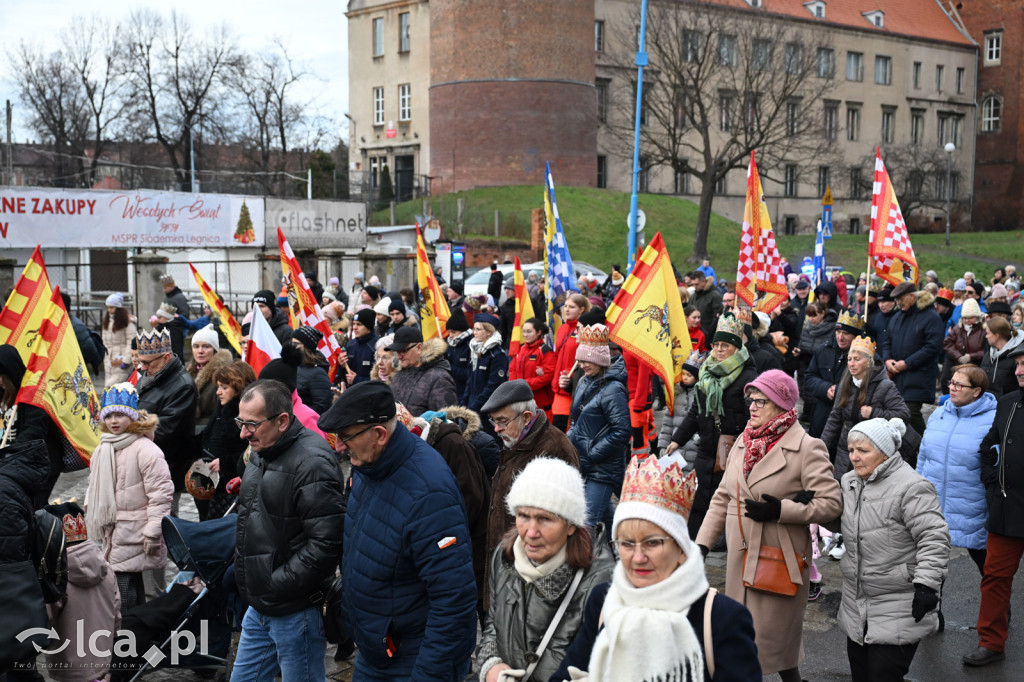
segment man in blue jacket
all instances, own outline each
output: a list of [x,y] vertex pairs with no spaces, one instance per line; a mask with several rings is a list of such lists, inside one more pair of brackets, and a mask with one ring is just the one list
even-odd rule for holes
[[476,589],[466,508],[454,475],[439,454],[397,422],[394,395],[385,383],[368,380],[348,388],[318,421],[320,429],[337,435],[336,450],[348,456],[353,466],[352,486],[345,519],[342,567],[343,615],[359,651],[354,664],[354,680],[402,680],[461,681],[467,674],[476,639]]

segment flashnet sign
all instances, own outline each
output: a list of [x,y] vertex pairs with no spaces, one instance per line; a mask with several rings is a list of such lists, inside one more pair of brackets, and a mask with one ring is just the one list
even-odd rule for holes
[[276,239],[277,229],[281,229],[292,248],[340,248],[365,249],[367,241],[365,204],[357,202],[343,202],[320,200],[296,200],[266,199],[266,229],[271,242]]

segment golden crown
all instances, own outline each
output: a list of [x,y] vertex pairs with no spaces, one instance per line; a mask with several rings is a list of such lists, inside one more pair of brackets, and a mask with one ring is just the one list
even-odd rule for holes
[[860,330],[864,329],[864,322],[862,318],[858,316],[850,314],[848,311],[843,311],[839,316],[837,322],[837,326],[845,326],[854,328]]
[[577,331],[577,341],[579,345],[600,346],[607,346],[609,342],[609,330],[604,324],[595,324],[593,325],[579,327]]
[[856,338],[851,342],[850,351],[858,351],[870,357],[874,356],[876,352],[876,343],[869,336],[861,336]]
[[137,335],[137,348],[140,355],[154,355],[172,352],[170,334],[167,329],[158,330],[155,329],[151,330],[140,330]]
[[73,515],[67,512],[62,519],[62,526],[66,538],[66,542],[70,543],[83,541],[88,539],[88,534],[86,522],[82,514]]
[[735,310],[735,316],[742,324],[751,325],[753,312],[750,308],[744,307],[737,307]]
[[677,462],[673,462],[664,468],[656,457],[646,457],[642,461],[635,456],[631,461],[626,473],[620,497],[620,502],[640,502],[664,508],[688,519],[692,508],[697,485],[697,480],[695,470],[685,475]]

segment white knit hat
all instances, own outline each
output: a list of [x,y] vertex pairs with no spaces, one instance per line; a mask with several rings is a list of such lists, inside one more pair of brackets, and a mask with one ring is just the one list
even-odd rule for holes
[[216,350],[219,350],[219,337],[212,323],[208,325],[194,334],[191,340],[191,345],[194,346],[198,344],[203,343],[210,345]]
[[964,301],[961,307],[961,319],[971,317],[980,317],[982,314],[978,303],[975,299],[969,298]]
[[506,509],[514,516],[518,507],[533,507],[551,512],[578,527],[584,526],[586,519],[586,505],[583,480],[578,470],[562,460],[545,457],[539,457],[531,461],[519,474],[514,481],[506,497]]
[[105,305],[119,308],[124,307],[124,298],[123,294],[119,292],[114,292],[116,293],[111,294],[106,298]]
[[391,299],[388,297],[383,297],[377,304],[374,308],[374,312],[380,315],[389,316],[389,307],[391,303]]
[[850,429],[849,436],[852,437],[854,433],[860,433],[867,437],[875,446],[877,450],[889,458],[896,453],[902,443],[903,436],[906,432],[906,426],[902,420],[897,418],[889,420],[881,418],[874,418],[859,423]]

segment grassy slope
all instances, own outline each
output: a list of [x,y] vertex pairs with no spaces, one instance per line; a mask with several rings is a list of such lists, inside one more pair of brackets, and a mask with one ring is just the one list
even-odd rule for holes
[[[594,264],[607,270],[612,263],[625,263],[627,237],[626,218],[629,208],[629,194],[588,188],[556,187],[558,205],[570,250],[574,258]],[[467,236],[494,237],[494,209],[501,210],[501,235],[528,240],[531,209],[543,207],[543,194],[541,186],[512,186],[479,189],[431,198],[434,214],[441,219],[447,236],[455,238],[457,198],[465,198],[464,222]],[[944,283],[950,284],[966,270],[973,270],[987,280],[996,265],[1024,262],[1024,240],[1015,232],[981,233],[953,233],[951,249],[945,249],[943,234],[911,235],[921,270],[935,269]],[[647,217],[645,232],[649,239],[660,230],[669,248],[673,261],[682,272],[690,268],[685,261],[692,252],[698,206],[692,201],[671,196],[641,195],[638,204]],[[720,275],[733,279],[739,244],[740,225],[720,216],[713,214],[708,242],[712,264]],[[863,271],[867,263],[867,234],[857,235],[837,235],[826,244],[826,257],[829,265],[841,265],[854,273]],[[804,256],[813,256],[814,240],[812,235],[789,236],[777,235],[780,251],[796,268]],[[397,205],[398,224],[410,224],[422,209],[422,200],[416,200]],[[372,226],[389,223],[389,211],[383,210],[370,217]]]

